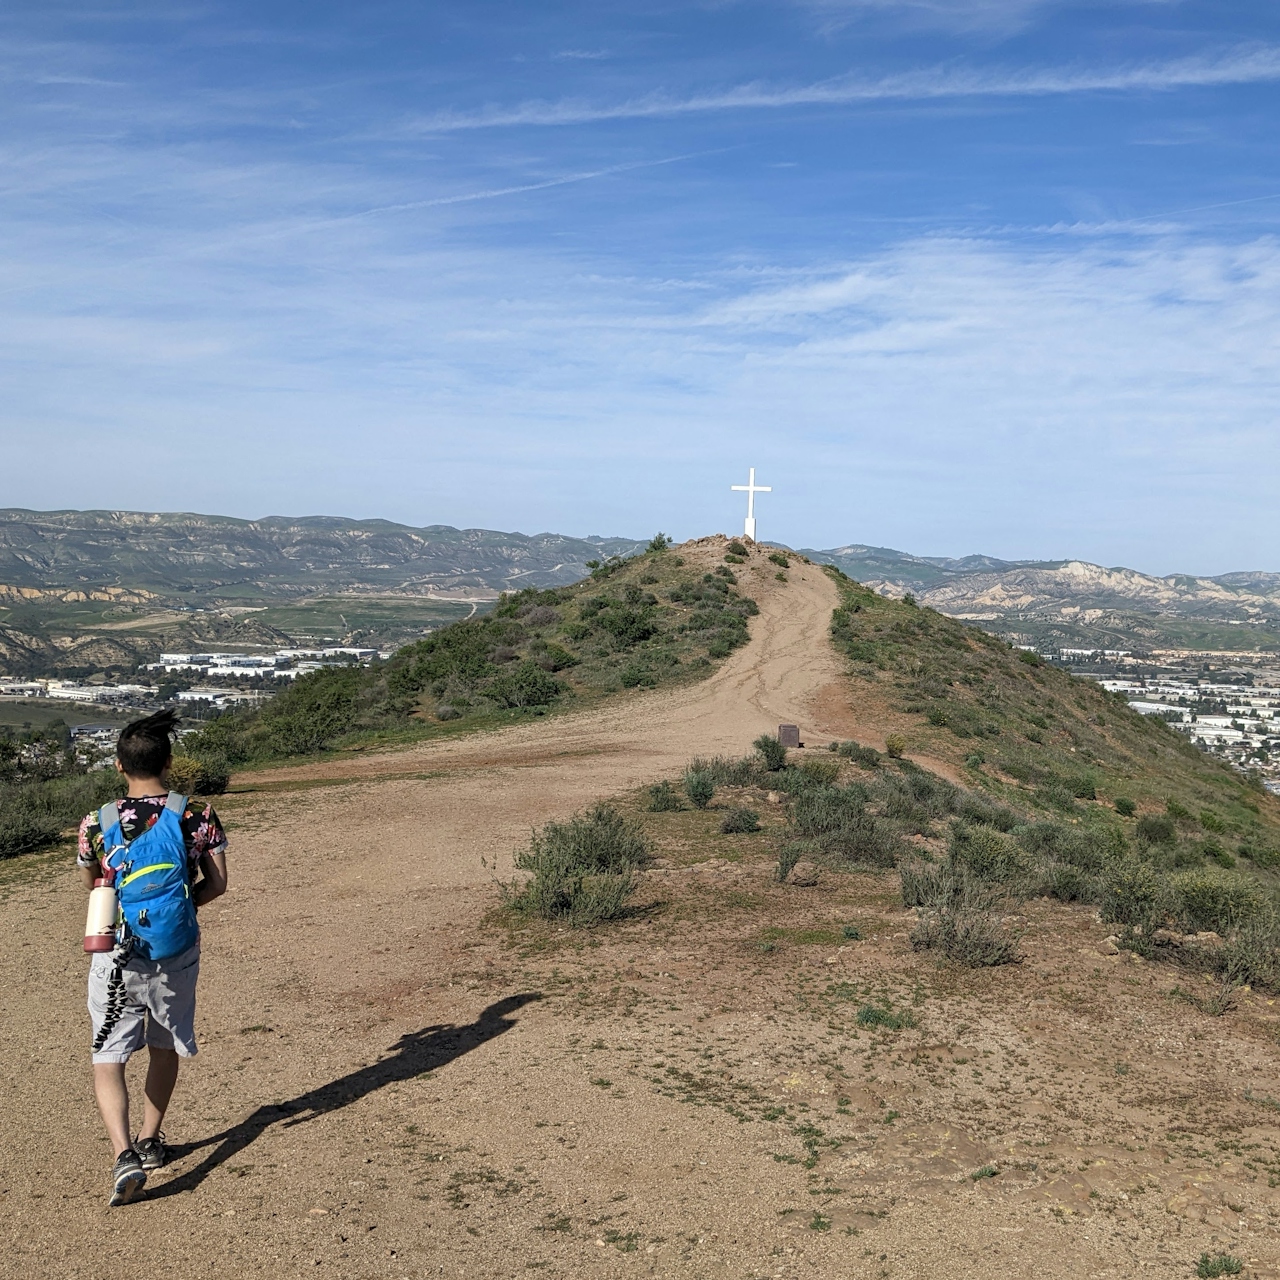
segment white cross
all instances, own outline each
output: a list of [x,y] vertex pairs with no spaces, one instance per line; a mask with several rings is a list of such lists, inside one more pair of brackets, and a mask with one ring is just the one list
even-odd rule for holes
[[756,534],[756,521],[754,515],[754,495],[759,492],[771,492],[771,487],[755,485],[755,468],[749,468],[749,482],[747,486],[731,485],[731,491],[744,491],[748,493],[748,505],[744,536],[754,542]]

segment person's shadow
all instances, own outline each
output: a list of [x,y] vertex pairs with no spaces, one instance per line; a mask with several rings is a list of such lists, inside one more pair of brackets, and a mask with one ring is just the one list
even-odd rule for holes
[[170,1146],[170,1158],[176,1160],[208,1146],[215,1147],[194,1168],[148,1191],[147,1198],[156,1199],[195,1190],[214,1169],[240,1153],[274,1124],[296,1125],[337,1110],[389,1084],[402,1082],[443,1066],[500,1035],[517,1025],[510,1015],[528,1003],[542,998],[540,993],[532,992],[507,997],[485,1008],[473,1023],[460,1026],[440,1025],[405,1034],[380,1060],[282,1103],[260,1107],[243,1121],[202,1141]]

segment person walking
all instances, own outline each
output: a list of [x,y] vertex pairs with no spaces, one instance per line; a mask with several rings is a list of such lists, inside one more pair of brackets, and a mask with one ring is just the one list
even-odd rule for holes
[[[163,1167],[167,1156],[162,1124],[177,1081],[180,1059],[197,1054],[194,1021],[201,941],[196,911],[227,891],[226,836],[214,810],[169,791],[162,778],[171,761],[177,714],[167,709],[125,725],[117,742],[116,767],[127,783],[126,797],[86,816],[80,825],[77,861],[85,888],[92,890],[96,879],[111,883],[120,897],[114,949],[93,954],[88,980],[88,1006],[93,1030],[92,1057],[95,1097],[113,1149],[111,1206],[134,1201],[145,1185],[148,1171]],[[125,1067],[131,1055],[145,1044],[148,1052],[142,1124],[132,1139]]]

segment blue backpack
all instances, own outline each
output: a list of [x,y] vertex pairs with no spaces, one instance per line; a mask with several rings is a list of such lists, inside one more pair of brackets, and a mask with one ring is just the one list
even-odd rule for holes
[[117,803],[113,801],[98,812],[106,852],[103,865],[112,873],[122,916],[121,942],[132,941],[132,953],[140,958],[157,961],[173,957],[195,945],[198,935],[196,912],[192,898],[186,844],[180,822],[187,798],[171,792],[155,824],[129,842],[123,837]]

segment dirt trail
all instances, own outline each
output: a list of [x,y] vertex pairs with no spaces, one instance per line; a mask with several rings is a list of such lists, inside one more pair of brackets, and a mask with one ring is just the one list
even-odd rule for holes
[[[840,666],[825,637],[837,590],[821,570],[796,565],[783,585],[760,558],[739,576],[760,605],[750,641],[703,684],[485,735],[259,776],[259,781],[319,785],[225,799],[233,891],[205,912],[199,1060],[185,1068],[166,1126],[177,1157],[129,1210],[105,1209],[107,1150],[89,1095],[81,929],[84,899],[67,864],[35,859],[7,868],[0,886],[0,1089],[0,1276],[61,1279],[159,1269],[174,1277],[690,1276],[705,1277],[1055,1277],[1188,1274],[1187,1257],[1219,1243],[1274,1265],[1276,1205],[1258,1176],[1280,1175],[1280,1134],[1256,1130],[1273,1109],[1274,1023],[1213,1021],[1168,1002],[1153,973],[1099,955],[1100,930],[1085,913],[1053,908],[1033,963],[958,986],[910,951],[903,916],[884,877],[851,877],[804,894],[771,883],[767,844],[752,845],[740,865],[719,859],[650,876],[666,914],[581,937],[549,931],[520,940],[482,922],[529,826],[681,769],[693,754],[741,753],[757,734],[792,720],[815,745],[840,735],[877,741],[837,695]],[[833,1005],[861,987],[921,1002],[919,1031],[864,1034]],[[1192,1111],[1231,1115],[1233,1148],[1223,1156],[1158,1145]],[[870,940],[859,951],[829,941],[853,917]],[[798,940],[766,953],[758,943],[765,923]],[[681,552],[713,564],[724,546],[709,541]],[[973,1168],[997,1161],[1001,1177],[974,1181]]]

